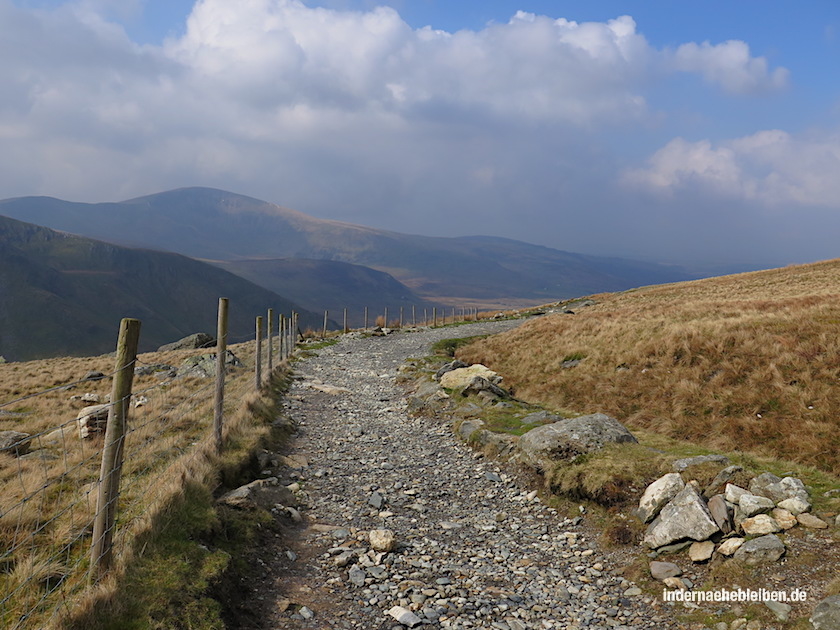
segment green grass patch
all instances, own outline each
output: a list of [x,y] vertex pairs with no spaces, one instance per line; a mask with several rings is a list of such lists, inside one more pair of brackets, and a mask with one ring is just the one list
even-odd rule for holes
[[457,349],[461,347],[490,336],[491,335],[476,335],[467,337],[443,339],[433,344],[432,349],[435,355],[451,357],[454,357]]

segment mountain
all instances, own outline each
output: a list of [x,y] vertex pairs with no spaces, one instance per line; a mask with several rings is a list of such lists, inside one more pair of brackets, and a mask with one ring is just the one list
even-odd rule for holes
[[426,299],[451,304],[486,305],[547,302],[561,298],[688,279],[687,274],[677,268],[628,260],[580,255],[503,238],[483,237],[461,237],[449,238],[409,235],[307,216],[299,212],[245,196],[208,188],[185,188],[115,203],[84,204],[68,202],[46,197],[26,197],[0,201],[0,214],[110,242],[168,250],[203,259],[228,260],[279,258],[303,258],[339,261],[367,266],[390,274]]
[[113,351],[121,317],[135,317],[142,321],[140,350],[147,351],[195,332],[216,333],[218,297],[230,298],[229,327],[230,343],[253,338],[255,317],[270,307],[279,312],[301,311],[302,326],[319,327],[322,317],[308,312],[276,294],[223,270],[178,254],[125,248],[52,230],[0,216],[0,354],[10,360],[24,360],[65,355],[90,355]]
[[364,323],[364,310],[368,307],[370,324],[388,308],[390,320],[398,316],[400,308],[404,309],[405,317],[410,318],[413,306],[420,317],[425,307],[430,314],[433,304],[424,300],[389,274],[363,266],[335,261],[292,258],[294,259],[263,259],[228,261],[207,261],[213,264],[277,293],[282,295],[293,296],[295,301],[305,308],[315,311],[328,310],[332,319],[341,322],[343,317],[343,309],[347,309],[349,327],[361,327]]

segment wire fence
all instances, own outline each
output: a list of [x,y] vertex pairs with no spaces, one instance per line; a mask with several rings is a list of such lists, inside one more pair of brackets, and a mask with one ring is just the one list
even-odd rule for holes
[[[226,319],[227,300],[221,299],[216,354],[199,349],[120,358],[120,338],[115,368],[113,358],[61,359],[30,363],[26,374],[14,364],[3,365],[14,385],[0,383],[0,448],[0,628],[15,630],[60,626],[80,600],[105,579],[111,566],[125,566],[134,550],[133,543],[162,514],[165,506],[184,489],[185,479],[211,480],[216,473],[214,458],[222,448],[228,429],[221,420],[233,416],[270,376],[273,367],[285,364],[299,340],[314,333],[300,330],[297,314],[258,316],[253,337],[228,339]],[[430,326],[482,319],[490,315],[473,309],[414,309],[370,316],[365,308],[363,330],[379,327]],[[54,369],[75,369],[95,367],[85,377],[64,380],[56,376]],[[120,374],[131,373],[126,393],[117,396]],[[121,423],[121,432],[109,442],[108,432]],[[349,331],[347,309],[343,311],[343,331]],[[223,356],[226,369],[218,370],[218,356]],[[326,337],[328,315],[325,311],[322,335]],[[105,513],[105,526],[97,525]],[[116,488],[108,486],[116,476]]]
[[[11,630],[54,627],[107,575],[101,568],[94,535],[97,514],[110,511],[114,517],[105,528],[111,565],[121,566],[134,551],[133,543],[190,478],[212,479],[214,457],[218,452],[213,390],[219,385],[211,372],[218,358],[205,350],[167,352],[166,358],[184,361],[181,367],[135,358],[111,371],[61,383],[48,367],[52,363],[65,367],[85,365],[83,359],[34,363],[30,374],[17,374],[21,381],[53,380],[53,386],[25,391],[26,384],[0,391],[8,400],[0,404],[0,627]],[[262,363],[265,355],[278,366],[292,354],[297,337],[297,319],[293,313],[264,343],[262,354],[256,355],[256,337],[224,350],[226,369],[221,372],[225,396],[220,410],[225,418],[233,417],[256,388],[251,370]],[[116,409],[124,410],[124,432],[117,442],[118,463],[107,470],[103,463],[108,425],[114,423]],[[113,398],[112,380],[128,369],[132,374],[133,386],[125,396]],[[103,497],[102,486],[107,475],[118,474],[116,491]],[[57,415],[75,415],[72,419],[55,420]],[[4,369],[24,371],[9,363]]]

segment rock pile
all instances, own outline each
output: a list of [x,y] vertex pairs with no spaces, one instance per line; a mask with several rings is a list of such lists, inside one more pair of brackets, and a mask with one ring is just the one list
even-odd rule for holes
[[[734,466],[724,469],[703,492],[695,479],[685,482],[681,473],[675,472],[665,475],[648,486],[639,502],[636,516],[649,525],[644,536],[644,545],[657,552],[671,552],[688,547],[692,562],[706,562],[716,554],[751,565],[765,564],[777,561],[785,554],[786,548],[782,540],[776,535],[798,525],[818,529],[826,528],[829,524],[809,512],[811,504],[807,490],[801,480],[791,477],[780,478],[770,473],[760,474],[751,480],[747,489],[726,482],[721,492],[715,493],[721,479],[730,478],[742,469]],[[675,466],[679,470],[685,471],[689,467]]]

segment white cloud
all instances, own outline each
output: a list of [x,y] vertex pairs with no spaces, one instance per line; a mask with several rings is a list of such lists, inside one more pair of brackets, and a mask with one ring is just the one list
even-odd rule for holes
[[812,206],[837,207],[840,196],[840,134],[832,134],[795,136],[780,130],[766,130],[744,137],[713,144],[708,140],[689,142],[681,138],[676,138],[652,155],[644,168],[631,169],[622,174],[625,184],[672,195],[691,190],[703,189],[726,197],[757,202],[770,206],[797,204]]
[[715,45],[705,42],[699,44],[691,42],[681,45],[673,53],[671,60],[674,68],[679,71],[701,74],[708,82],[720,85],[729,92],[739,94],[753,94],[787,87],[789,72],[784,68],[769,69],[767,60],[763,57],[751,57],[749,46],[744,41],[731,40]]
[[[138,45],[111,19],[118,0],[77,0],[51,11],[26,10],[0,0],[0,57],[15,63],[0,63],[0,140],[0,197],[42,193],[89,202],[125,198],[181,186],[209,185],[257,196],[321,216],[417,232],[493,232],[548,243],[547,225],[557,225],[558,238],[572,238],[573,208],[584,208],[608,225],[610,211],[591,210],[614,179],[615,160],[606,142],[653,119],[646,98],[652,84],[668,80],[667,72],[695,72],[730,91],[754,91],[777,80],[764,61],[728,43],[681,53],[653,48],[628,15],[604,22],[581,23],[520,12],[504,23],[450,33],[431,28],[411,29],[392,8],[346,11],[309,7],[295,0],[201,0],[195,4],[183,34],[158,46]],[[741,162],[747,149],[734,145],[696,145],[682,140],[627,179],[661,190],[678,190],[688,180],[712,184],[727,194],[748,196],[750,170]],[[576,232],[598,241],[591,226]]]

